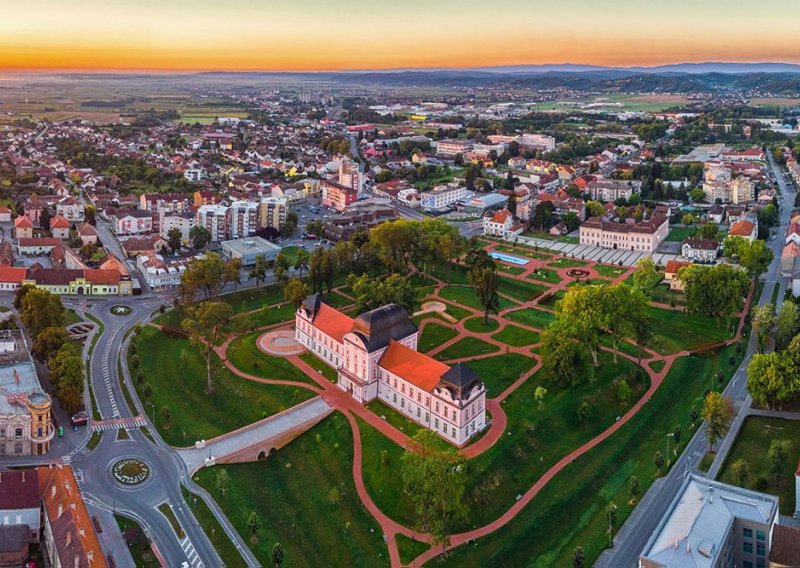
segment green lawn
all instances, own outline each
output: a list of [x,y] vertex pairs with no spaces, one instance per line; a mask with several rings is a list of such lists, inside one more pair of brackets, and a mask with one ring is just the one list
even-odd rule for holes
[[489,333],[498,329],[500,325],[496,317],[489,317],[488,324],[484,324],[483,316],[478,316],[467,319],[464,323],[465,329],[478,333]]
[[497,396],[521,376],[535,365],[536,360],[516,353],[508,353],[467,362],[467,366],[474,370],[481,378],[487,389],[489,398]]
[[[564,455],[609,426],[626,407],[617,402],[610,383],[619,377],[634,374],[636,367],[627,361],[614,366],[605,355],[595,384],[563,389],[546,381],[538,374],[530,378],[505,400],[503,407],[509,422],[504,435],[487,451],[468,462],[468,483],[466,503],[469,508],[469,520],[462,528],[480,526],[497,518],[516,502],[517,496],[529,488],[544,472]],[[364,451],[364,477],[371,496],[382,510],[397,521],[413,525],[413,511],[397,479],[396,468],[403,450],[371,427],[361,422]],[[490,397],[500,393],[501,386],[495,375],[500,370],[517,366],[513,371],[505,371],[505,385],[518,378],[521,371],[533,364],[531,359],[512,354],[502,359],[498,357],[468,363],[485,379],[496,382],[487,385]],[[595,421],[582,425],[577,418],[577,408],[584,399],[590,400],[595,412]],[[539,409],[533,401],[533,393],[539,384],[548,389],[544,409]],[[528,562],[495,563],[484,559],[478,562],[466,561],[468,566],[525,566]],[[629,383],[638,393],[646,386],[631,379]],[[389,455],[386,465],[377,457],[383,450]],[[561,531],[548,531],[549,536],[561,535]],[[520,542],[516,545],[524,548],[527,544]],[[501,529],[498,534],[505,534],[507,530]]]
[[[744,487],[779,496],[781,514],[792,515],[795,510],[795,472],[800,454],[800,422],[780,419],[751,416],[746,419],[721,471],[719,478],[723,482],[738,485],[738,481],[731,475],[731,465],[740,458],[750,466],[750,479],[744,483]],[[772,473],[768,452],[770,444],[774,439],[786,439],[792,443],[789,458],[782,469],[782,473],[778,481]]]
[[626,267],[612,266],[613,265],[596,264],[593,268],[599,275],[604,277],[615,278],[623,274],[627,269]]
[[297,246],[288,246],[281,249],[281,253],[287,260],[290,266],[294,265],[297,259],[298,254],[301,249]]
[[[208,395],[205,390],[206,370],[201,354],[187,340],[169,336],[152,327],[144,327],[136,340],[137,351],[140,355],[140,367],[146,381],[152,386],[156,417],[156,426],[167,443],[177,446],[188,446],[200,439],[209,439],[264,418],[293,406],[311,397],[312,393],[305,389],[261,384],[241,379],[217,363],[213,370],[214,394]],[[162,409],[167,406],[171,414],[171,424],[165,430]],[[134,379],[138,394],[144,402],[143,384]],[[147,412],[153,410],[146,405]],[[132,375],[137,372],[131,367]]]
[[468,271],[465,266],[450,262],[452,263],[437,263],[428,267],[428,273],[434,277],[450,284],[465,285],[469,284],[467,275]]
[[507,313],[504,317],[509,320],[544,330],[555,318],[553,313],[533,308],[527,308]]
[[409,538],[401,534],[397,534],[396,539],[402,563],[405,564],[410,564],[414,558],[426,551],[430,546],[429,544]]
[[338,379],[338,372],[311,352],[307,352],[299,356],[302,360],[314,368],[315,370],[320,371],[323,376],[331,382],[336,383]]
[[539,260],[549,260],[553,256],[538,252],[524,245],[518,244],[516,248],[510,246],[502,245],[497,246],[493,249],[498,252],[502,252],[513,255],[526,257]]
[[517,300],[524,302],[530,301],[536,296],[549,289],[547,286],[524,280],[517,280],[501,277],[498,290],[500,294],[505,294]]
[[665,361],[653,361],[648,364],[653,371],[657,372],[657,373],[662,371],[665,365]]
[[465,337],[435,355],[436,359],[443,361],[492,353],[499,350],[495,345],[486,343],[477,338],[471,337]]
[[128,533],[135,536],[132,541],[127,544],[132,557],[137,568],[156,568],[160,566],[158,560],[152,552],[148,538],[140,526],[133,520],[121,515],[114,515],[122,535]]
[[[634,508],[629,502],[628,483],[631,475],[637,475],[644,493],[654,479],[653,454],[665,450],[665,436],[680,422],[686,441],[691,435],[689,408],[701,399],[708,385],[708,376],[725,367],[727,379],[736,367],[728,367],[727,359],[734,352],[727,347],[714,356],[682,358],[676,362],[662,385],[652,398],[625,427],[569,466],[552,480],[515,519],[499,531],[478,540],[471,546],[460,547],[431,562],[432,566],[474,567],[491,566],[524,566],[538,568],[571,566],[571,556],[575,546],[582,546],[586,556],[585,566],[591,566],[608,543],[605,507],[612,500],[618,507],[618,527]],[[524,476],[521,470],[534,469],[534,477],[541,475],[542,467],[518,457],[515,463],[509,463],[507,472],[494,480],[498,489],[502,490],[509,475]],[[550,434],[557,445],[562,432],[572,436],[570,431],[551,423]],[[620,414],[619,406],[610,401],[611,414]],[[526,402],[529,414],[535,414],[529,398]],[[519,425],[511,428],[512,433],[523,429]],[[471,472],[477,474],[478,468],[471,464]],[[519,463],[525,463],[527,468],[520,468]],[[540,446],[547,452],[548,445]],[[548,457],[543,458],[547,467]]]
[[719,324],[716,319],[700,315],[689,315],[681,311],[648,307],[648,311],[651,316],[651,324],[653,332],[653,338],[649,346],[658,352],[664,354],[668,354],[690,349],[702,345],[728,339],[733,335],[730,330],[729,321],[733,321],[733,318],[721,318]]
[[558,284],[561,280],[558,275],[556,271],[549,269],[545,268],[541,268],[529,274],[528,278],[539,281],[546,282],[552,284]]
[[239,337],[228,346],[226,355],[229,360],[237,369],[256,376],[269,379],[298,381],[316,385],[317,383],[312,380],[285,358],[267,355],[258,349],[256,342],[261,333],[257,332]]
[[693,237],[698,227],[691,226],[689,227],[678,227],[671,229],[667,236],[665,240],[675,242],[681,242],[687,238]]
[[508,325],[501,331],[491,337],[493,339],[514,347],[520,347],[534,344],[540,342],[540,334],[512,325]]
[[243,558],[223,529],[214,515],[206,504],[202,499],[191,494],[186,488],[182,486],[181,490],[185,500],[194,514],[203,530],[212,543],[215,549],[223,561],[226,567],[237,568],[245,568],[247,565]]
[[[472,288],[464,286],[449,286],[444,288],[440,292],[440,296],[445,299],[466,306],[471,307],[478,310],[482,310],[475,291]],[[506,298],[500,297],[499,302],[500,309],[504,309],[516,305]],[[503,291],[502,283],[499,291]]]
[[74,310],[69,309],[65,311],[65,327],[83,321],[83,318],[78,315]]
[[436,347],[443,344],[459,334],[453,327],[436,323],[428,323],[424,328],[420,337],[418,347],[418,351],[425,353]]
[[564,257],[561,257],[549,263],[548,266],[553,267],[559,268],[572,267],[583,267],[588,265],[588,263],[583,261],[568,258]]
[[[275,541],[282,544],[285,556],[284,566],[389,566],[388,555],[379,526],[363,507],[356,492],[352,474],[353,442],[351,430],[345,418],[336,413],[265,460],[253,463],[218,466],[202,470],[196,474],[200,484],[210,492],[263,565],[271,565],[271,550]],[[247,521],[251,511],[256,511],[262,521],[257,544],[251,544]],[[224,498],[215,483],[216,470],[224,466],[230,477],[229,487]]]

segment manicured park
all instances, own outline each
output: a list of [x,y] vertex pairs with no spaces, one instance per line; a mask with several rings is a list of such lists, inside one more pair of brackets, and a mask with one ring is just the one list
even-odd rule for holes
[[[574,546],[582,546],[590,564],[608,544],[604,507],[610,500],[618,504],[620,523],[633,508],[628,491],[629,477],[636,474],[644,491],[657,477],[652,455],[665,449],[666,435],[680,424],[687,440],[692,434],[689,411],[709,388],[721,389],[739,363],[736,345],[715,347],[699,356],[680,353],[732,339],[736,322],[689,315],[662,305],[649,306],[654,338],[645,347],[622,342],[617,363],[613,361],[609,342],[604,342],[594,380],[571,386],[558,385],[540,369],[539,335],[554,319],[553,307],[575,281],[565,273],[576,266],[599,276],[589,284],[608,285],[629,279],[633,270],[552,255],[518,246],[513,253],[532,258],[523,270],[501,275],[499,311],[484,325],[481,306],[461,264],[432,266],[424,279],[424,301],[443,301],[446,313],[420,313],[413,318],[421,329],[418,349],[444,362],[462,361],[480,375],[491,401],[489,430],[464,451],[468,457],[467,518],[455,531],[471,531],[503,517],[505,525],[433,559],[431,565],[462,566],[513,565],[568,566]],[[231,480],[224,492],[215,482],[219,466],[198,472],[197,480],[209,490],[243,536],[248,537],[247,518],[255,509],[265,521],[250,549],[266,564],[274,541],[282,542],[288,563],[304,565],[324,557],[330,565],[387,566],[392,549],[407,563],[430,547],[409,537],[415,515],[396,475],[404,449],[386,429],[410,436],[420,427],[381,403],[373,403],[355,412],[345,407],[263,462],[225,467]],[[171,445],[187,445],[251,423],[314,396],[311,389],[334,390],[335,372],[309,353],[300,357],[314,372],[298,367],[292,358],[269,357],[255,343],[264,329],[293,327],[293,308],[283,305],[281,291],[274,287],[240,292],[224,297],[245,325],[231,326],[228,338],[215,349],[231,368],[217,360],[214,370],[216,390],[212,398],[205,394],[205,365],[198,349],[187,340],[146,326],[136,340],[137,351],[153,354],[139,363],[145,377],[160,376],[151,386],[158,430]],[[365,508],[353,482],[362,477],[369,498],[384,515],[407,529],[388,529]],[[551,468],[558,471],[513,518],[504,519],[510,509]],[[349,290],[341,288],[331,294],[332,305],[350,305]],[[353,425],[362,446],[361,458],[354,467]],[[170,426],[159,425],[159,408],[170,407]],[[155,323],[181,325],[173,311]],[[533,396],[538,386],[547,390],[540,405]],[[290,385],[266,384],[262,381],[289,381]],[[390,530],[389,550],[381,536]],[[139,396],[144,399],[144,384],[136,384]],[[573,452],[576,457],[564,464],[558,463]],[[511,247],[490,243],[498,252]],[[619,396],[623,380],[629,395]],[[723,380],[710,381],[722,370]]]

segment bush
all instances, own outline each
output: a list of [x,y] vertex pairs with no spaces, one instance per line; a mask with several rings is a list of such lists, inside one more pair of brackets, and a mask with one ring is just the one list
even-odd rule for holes
[[765,492],[768,488],[768,481],[763,477],[759,477],[757,481],[756,482],[756,489],[761,492]]

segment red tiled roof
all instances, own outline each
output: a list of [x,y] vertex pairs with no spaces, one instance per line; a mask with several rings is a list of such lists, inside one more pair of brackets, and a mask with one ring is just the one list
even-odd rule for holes
[[27,273],[27,269],[23,267],[0,266],[0,282],[9,283],[9,282],[20,283],[26,278]]
[[431,392],[438,383],[442,375],[449,370],[449,366],[393,340],[378,362],[380,366],[427,392]]
[[70,224],[68,220],[60,215],[53,217],[50,221],[50,229],[57,228],[63,229],[65,228],[69,228]]
[[728,235],[731,236],[739,236],[750,237],[753,233],[755,229],[755,224],[749,221],[744,220],[740,220],[735,223],[730,227]]
[[38,509],[41,496],[39,489],[38,475],[36,470],[5,470],[0,473],[0,509],[9,510],[33,508]]
[[316,328],[339,342],[341,342],[344,335],[352,330],[353,326],[353,320],[348,316],[322,302],[314,317],[313,324]]
[[53,247],[57,246],[61,243],[61,239],[50,237],[35,237],[31,238],[20,238],[18,243],[20,247],[47,246]]
[[84,278],[94,285],[118,285],[120,280],[120,272],[114,269],[84,269]]
[[33,224],[29,218],[25,216],[18,216],[14,222],[16,228],[33,228]]
[[679,269],[692,265],[688,262],[682,262],[673,260],[667,261],[665,273],[670,274],[676,274]]

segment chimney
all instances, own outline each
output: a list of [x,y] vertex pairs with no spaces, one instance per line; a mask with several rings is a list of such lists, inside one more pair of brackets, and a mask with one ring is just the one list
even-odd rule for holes
[[72,541],[72,532],[71,530],[67,532],[66,537],[66,542],[65,546],[68,547],[69,547]]
[[53,499],[56,495],[56,487],[57,486],[53,485],[51,487],[51,497],[53,497]]
[[62,516],[63,512],[63,505],[59,503],[58,508],[58,513],[57,518],[59,518]]
[[74,568],[80,568],[80,555],[78,554],[77,553],[74,557]]
[[25,470],[22,470],[21,474],[21,478],[23,483],[25,482]]
[[79,535],[82,537],[86,536],[85,535],[85,529],[82,527],[80,527],[79,530]]
[[90,564],[93,562],[94,556],[93,550],[89,550],[87,553],[87,559]]

